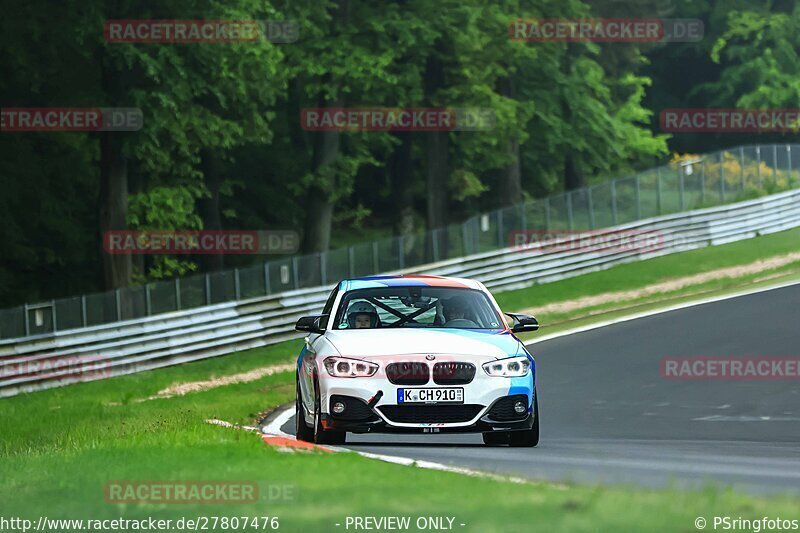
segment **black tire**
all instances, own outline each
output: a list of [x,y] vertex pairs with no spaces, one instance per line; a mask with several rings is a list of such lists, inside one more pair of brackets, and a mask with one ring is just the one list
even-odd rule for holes
[[528,430],[511,432],[509,439],[509,445],[512,447],[534,447],[538,445],[539,441],[539,421],[538,396],[534,391],[534,399],[533,410],[534,422],[532,428]]
[[318,444],[325,444],[338,445],[345,444],[346,440],[346,432],[343,431],[327,430],[322,426],[321,417],[320,397],[318,385],[315,381],[315,410],[313,436],[313,441]]
[[488,446],[497,446],[507,444],[509,443],[509,438],[510,432],[484,432],[482,436],[484,444]]
[[305,421],[304,410],[302,406],[302,399],[299,381],[299,376],[296,382],[295,423],[296,437],[299,440],[307,442],[314,442],[314,431],[309,427]]

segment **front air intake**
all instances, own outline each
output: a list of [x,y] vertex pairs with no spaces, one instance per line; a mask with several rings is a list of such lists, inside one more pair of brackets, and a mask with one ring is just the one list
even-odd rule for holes
[[421,362],[400,362],[396,363],[391,363],[386,366],[386,372],[387,378],[391,383],[399,385],[423,385],[428,383],[430,371],[427,363]]
[[435,364],[433,370],[433,379],[436,384],[443,385],[461,385],[470,383],[474,379],[476,371],[475,365],[464,362],[441,362]]

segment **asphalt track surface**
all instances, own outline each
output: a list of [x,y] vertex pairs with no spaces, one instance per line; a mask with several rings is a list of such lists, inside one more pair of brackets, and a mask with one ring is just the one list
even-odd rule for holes
[[[800,493],[800,380],[740,381],[680,381],[661,378],[660,363],[664,356],[800,356],[800,284],[654,315],[541,342],[529,347],[536,359],[542,435],[538,448],[485,447],[479,434],[428,435],[348,434],[348,449],[417,459],[527,478],[586,483],[609,483],[655,487],[700,488],[710,485],[727,486],[752,494]],[[281,429],[293,434],[293,418]]]

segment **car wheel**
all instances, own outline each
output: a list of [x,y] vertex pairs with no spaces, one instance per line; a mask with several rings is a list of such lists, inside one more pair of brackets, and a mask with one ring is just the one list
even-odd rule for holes
[[318,385],[315,382],[315,409],[313,437],[314,442],[318,444],[333,444],[331,445],[344,444],[346,441],[346,432],[342,431],[328,430],[323,427],[321,419],[321,414],[320,397]]
[[534,422],[532,428],[528,430],[512,432],[509,437],[509,443],[511,447],[534,447],[538,445],[539,441],[539,421],[538,400],[538,396],[534,391],[534,401],[533,408]]
[[510,432],[487,432],[482,434],[484,444],[490,446],[497,446],[507,444],[509,443],[509,438]]
[[314,440],[314,432],[307,424],[305,420],[304,411],[302,404],[302,397],[298,378],[296,382],[295,423],[296,437],[300,441],[313,442]]

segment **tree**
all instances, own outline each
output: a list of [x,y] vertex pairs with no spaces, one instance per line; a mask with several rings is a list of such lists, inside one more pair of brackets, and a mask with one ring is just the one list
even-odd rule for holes
[[[144,229],[198,229],[195,203],[182,201],[189,192],[196,200],[207,197],[201,212],[210,229],[219,229],[219,195],[223,180],[223,163],[232,149],[247,143],[270,143],[271,137],[270,122],[275,102],[285,90],[286,78],[278,67],[283,57],[279,48],[265,39],[254,42],[180,44],[125,44],[100,42],[95,35],[86,35],[87,41],[94,43],[103,58],[105,75],[116,82],[112,94],[115,101],[126,102],[145,111],[144,128],[126,145],[111,145],[108,157],[124,170],[126,158],[132,158],[139,173],[144,177],[144,186],[136,201],[141,210],[128,219],[134,227]],[[131,4],[117,5],[104,16],[110,18],[189,18],[219,20],[245,20],[274,19],[277,12],[268,4],[252,0],[229,2],[200,0],[190,8],[180,7],[169,13],[164,7],[144,13]],[[193,269],[194,265],[160,256],[153,260],[152,274],[163,277]],[[103,202],[110,217],[118,226],[126,201],[118,197],[114,203]],[[128,192],[120,182],[124,176],[111,174],[109,189]],[[116,287],[125,283],[125,279],[107,278],[107,286]],[[106,260],[113,265],[116,261],[127,256],[112,256]],[[100,20],[87,28],[103,27]],[[170,211],[182,209],[176,216]]]
[[800,99],[800,4],[795,3],[789,12],[769,12],[765,10],[749,10],[733,11],[728,14],[727,29],[716,41],[711,52],[712,60],[723,67],[719,80],[706,83],[702,90],[710,92],[715,105],[732,105],[744,108],[796,108]]

